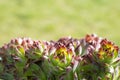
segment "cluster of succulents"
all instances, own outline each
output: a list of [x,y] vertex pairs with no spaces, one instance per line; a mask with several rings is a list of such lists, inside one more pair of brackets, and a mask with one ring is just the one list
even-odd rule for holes
[[119,47],[110,41],[107,40],[99,37],[94,34],[90,34],[92,35],[86,35],[85,38],[80,39],[76,39],[69,37],[61,38],[57,41],[40,41],[36,40],[36,41],[29,38],[17,38],[12,40],[7,44],[6,44],[0,48],[0,79],[7,80],[120,80],[120,58]]

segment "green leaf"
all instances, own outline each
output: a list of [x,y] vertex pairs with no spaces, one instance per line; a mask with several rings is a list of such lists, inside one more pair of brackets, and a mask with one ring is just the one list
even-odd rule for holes
[[0,61],[0,73],[4,72],[3,71],[4,66],[3,65]]
[[23,47],[21,46],[20,46],[17,48],[20,55],[18,56],[23,56],[24,57],[25,55],[25,51]]
[[2,77],[3,80],[14,80],[14,78],[13,74],[9,73],[4,73],[4,75]]

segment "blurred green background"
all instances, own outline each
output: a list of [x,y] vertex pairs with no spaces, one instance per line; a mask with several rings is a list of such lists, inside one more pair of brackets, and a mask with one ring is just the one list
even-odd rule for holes
[[7,43],[13,38],[20,37],[31,37],[32,39],[45,40],[56,40],[60,38],[61,37],[67,36],[71,36],[75,38],[81,38],[85,36],[87,34],[95,33],[99,36],[107,38],[112,41],[119,45],[120,45],[119,40],[120,42],[120,36],[119,38],[120,30],[120,0],[0,0],[0,45],[4,45],[2,44]]

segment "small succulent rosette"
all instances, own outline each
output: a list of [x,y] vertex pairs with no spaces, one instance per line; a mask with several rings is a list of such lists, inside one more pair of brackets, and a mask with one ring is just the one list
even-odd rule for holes
[[[120,73],[119,69],[118,71],[115,70],[119,68],[120,63],[119,50],[118,46],[114,45],[114,43],[111,43],[113,42],[106,40],[108,39],[103,39],[100,43],[101,47],[100,47],[98,52],[95,54],[97,55],[96,59],[97,57],[96,61],[100,64],[102,64],[100,66],[104,67],[101,69],[104,69],[104,73],[106,73],[105,76],[106,78],[105,79],[109,79],[116,80],[120,79],[119,73]],[[101,78],[101,80],[105,78],[104,77],[103,75]],[[102,74],[102,70],[100,71],[101,73]]]
[[81,55],[82,60],[79,63],[77,69],[76,67],[76,71],[78,79],[95,80],[118,80],[119,76],[120,78],[119,73],[120,71],[117,71],[117,73],[116,73],[116,69],[118,70],[120,63],[119,60],[120,60],[118,56],[119,54],[119,50],[118,46],[115,45],[111,42],[106,39],[104,39],[100,38],[95,35],[87,35],[83,40],[82,38],[82,42],[85,42],[81,44],[83,50],[84,48],[84,51],[82,51],[83,55]]
[[1,61],[0,63],[2,64],[2,68],[0,72],[1,73],[0,76],[2,79],[8,80],[8,77],[11,80],[15,79],[16,80],[24,79],[28,79],[28,76],[33,76],[34,74],[35,73],[31,71],[33,71],[31,68],[35,69],[34,65],[36,66],[34,62],[35,62],[41,58],[42,57],[43,47],[41,43],[42,42],[36,41],[34,41],[29,38],[17,38],[12,40],[11,41],[11,42],[7,44],[6,44],[2,47],[0,49],[0,53]]
[[61,80],[65,78],[65,74],[66,76],[67,74],[71,68],[70,66],[73,54],[71,50],[70,49],[66,49],[68,48],[63,44],[61,43],[57,43],[53,46],[55,47],[55,52],[50,54],[49,58],[51,63],[54,67],[56,70],[57,71],[53,71],[55,76],[56,76],[56,79]]

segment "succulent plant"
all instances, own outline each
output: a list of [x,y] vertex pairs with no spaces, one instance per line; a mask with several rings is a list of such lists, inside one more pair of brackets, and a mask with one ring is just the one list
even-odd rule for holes
[[[83,40],[85,41],[85,45],[84,43],[83,48],[87,51],[85,51],[84,55],[80,56],[82,57],[82,59],[79,63],[78,67],[77,67],[76,71],[78,75],[79,80],[81,79],[92,80],[118,80],[120,79],[119,74],[120,71],[118,69],[119,67],[119,63],[120,63],[119,61],[120,59],[118,55],[120,53],[118,52],[119,50],[118,46],[115,45],[111,42],[106,39],[102,39],[94,35],[87,35]],[[116,68],[118,71],[119,72],[116,72]],[[117,75],[114,75],[115,74]]]
[[85,38],[80,39],[76,39],[69,37],[60,38],[58,41],[43,41],[33,40],[29,38],[17,38],[13,39],[7,44],[6,44],[0,48],[0,79],[7,80],[119,80],[120,78],[120,58],[119,47],[110,41],[106,39],[101,38],[94,34],[90,34],[92,35],[86,35]]

